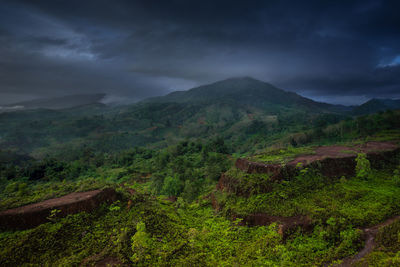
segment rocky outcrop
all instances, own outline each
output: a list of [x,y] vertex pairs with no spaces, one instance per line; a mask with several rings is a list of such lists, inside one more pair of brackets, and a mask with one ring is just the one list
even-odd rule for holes
[[74,214],[80,212],[91,212],[104,202],[109,203],[116,201],[118,197],[116,192],[113,188],[108,188],[103,190],[95,190],[86,192],[72,193],[59,198],[50,199],[42,202],[26,205],[21,207],[15,208],[0,212],[0,229],[27,229],[32,228],[49,221],[48,217],[51,215],[52,210],[58,210],[56,217],[64,217],[70,214]]
[[263,213],[255,213],[257,214],[252,214],[244,217],[240,223],[240,225],[244,225],[252,227],[253,226],[261,226],[268,225],[276,222],[279,228],[278,231],[284,238],[294,231],[299,228],[303,231],[307,232],[312,231],[313,225],[311,219],[306,216],[300,216],[302,215],[288,217],[278,216],[273,216]]
[[236,168],[248,174],[269,174],[269,179],[258,179],[254,176],[252,180],[243,181],[243,178],[231,177],[226,174],[222,174],[217,186],[217,190],[233,193],[245,197],[253,194],[269,192],[272,188],[272,183],[281,181],[282,179],[289,180],[298,175],[299,171],[298,164],[301,163],[302,167],[307,167],[322,174],[326,178],[354,177],[355,173],[356,161],[357,153],[366,153],[367,157],[371,164],[371,167],[377,169],[385,167],[387,165],[396,164],[397,157],[400,153],[400,148],[398,144],[394,142],[369,142],[364,144],[351,146],[325,146],[315,148],[315,153],[306,155],[300,155],[285,164],[269,164],[258,162],[254,162],[244,158],[237,159],[235,163]]

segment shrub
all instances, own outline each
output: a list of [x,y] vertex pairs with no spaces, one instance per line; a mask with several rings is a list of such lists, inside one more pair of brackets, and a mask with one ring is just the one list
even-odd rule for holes
[[371,168],[369,160],[367,158],[365,153],[360,153],[357,155],[356,162],[356,176],[359,178],[365,179],[368,178],[371,172]]
[[169,196],[178,196],[178,195],[181,191],[181,185],[180,181],[176,175],[174,176],[169,176],[165,178],[163,187],[162,188],[162,193]]

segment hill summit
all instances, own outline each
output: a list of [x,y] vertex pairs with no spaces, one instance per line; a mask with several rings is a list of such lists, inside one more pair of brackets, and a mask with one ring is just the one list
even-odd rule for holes
[[333,105],[317,102],[299,95],[293,92],[286,91],[276,87],[269,83],[265,82],[249,77],[239,77],[237,78],[231,78],[206,85],[201,86],[185,91],[179,91],[173,92],[165,96],[152,98],[146,100],[143,102],[158,103],[185,103],[208,104],[213,104],[217,103],[224,104],[236,104],[269,109],[273,107],[278,108],[284,107],[304,109],[317,112],[326,111],[337,111],[343,109],[343,106]]

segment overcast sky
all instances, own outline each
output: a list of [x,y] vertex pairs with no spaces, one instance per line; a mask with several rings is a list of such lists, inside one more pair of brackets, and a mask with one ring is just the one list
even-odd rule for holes
[[330,103],[359,104],[373,97],[400,98],[400,1],[380,1],[376,0],[344,1],[240,1],[196,0],[169,1],[165,0],[121,1],[88,1],[58,0],[40,1],[0,0],[0,104],[8,103],[35,98],[83,93],[107,93],[114,99],[132,98],[136,100],[151,96],[162,95],[175,90],[184,90],[206,83],[237,76],[250,76],[314,99]]

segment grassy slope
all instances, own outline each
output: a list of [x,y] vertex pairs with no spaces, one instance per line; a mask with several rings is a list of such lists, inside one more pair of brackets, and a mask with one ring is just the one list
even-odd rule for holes
[[[28,231],[3,232],[0,236],[2,265],[20,265],[24,263],[46,263],[52,266],[77,264],[86,259],[87,263],[110,255],[130,264],[147,265],[172,265],[183,266],[196,264],[225,266],[240,265],[301,266],[320,265],[340,259],[354,253],[362,246],[361,233],[355,228],[377,223],[392,215],[400,213],[400,178],[397,172],[393,176],[393,168],[381,171],[373,171],[367,179],[351,177],[334,182],[328,181],[311,171],[305,172],[295,180],[286,183],[276,184],[273,193],[252,195],[249,199],[227,194],[216,196],[224,207],[218,215],[212,210],[210,200],[200,197],[197,202],[190,204],[180,199],[175,203],[165,202],[163,198],[153,199],[148,194],[148,184],[136,183],[131,180],[138,193],[132,196],[125,193],[123,188],[118,189],[124,196],[122,201],[109,207],[103,207],[93,214],[82,213],[53,221]],[[233,213],[244,215],[255,212],[265,212],[272,215],[288,216],[302,214],[310,216],[316,225],[311,233],[294,232],[286,241],[279,235],[276,225],[249,228],[237,225],[227,219]],[[386,261],[397,256],[392,247],[383,253],[377,251],[367,259],[372,262]],[[56,184],[40,187],[44,192],[51,188],[58,190],[77,189],[79,184]],[[118,180],[120,169],[98,171],[106,176],[114,177],[114,183]],[[131,210],[127,209],[127,199],[132,199],[134,204]],[[90,182],[81,182],[81,186],[91,186]],[[94,186],[105,185],[101,183]]]
[[[33,264],[45,262],[52,266],[78,264],[87,258],[89,264],[93,254],[99,259],[110,255],[130,264],[147,265],[164,265],[184,266],[191,265],[216,266],[249,265],[302,266],[319,265],[339,259],[356,252],[362,244],[357,226],[376,223],[399,211],[399,181],[389,178],[385,172],[376,172],[370,180],[349,179],[314,191],[310,190],[291,199],[280,199],[277,206],[270,204],[272,213],[283,215],[308,212],[317,224],[311,233],[294,232],[285,242],[278,233],[276,225],[249,228],[244,226],[239,226],[214,212],[211,208],[209,200],[200,198],[197,203],[188,204],[180,199],[176,203],[150,198],[136,186],[137,194],[129,196],[120,189],[124,196],[122,201],[109,207],[104,207],[92,214],[82,213],[48,223],[31,230],[12,232],[4,232],[0,235],[1,253],[1,265],[18,265],[29,262]],[[259,199],[242,202],[243,208],[253,207],[260,203],[272,202]],[[127,209],[127,199],[133,199],[133,208]],[[385,250],[386,259],[394,255],[390,250]]]

